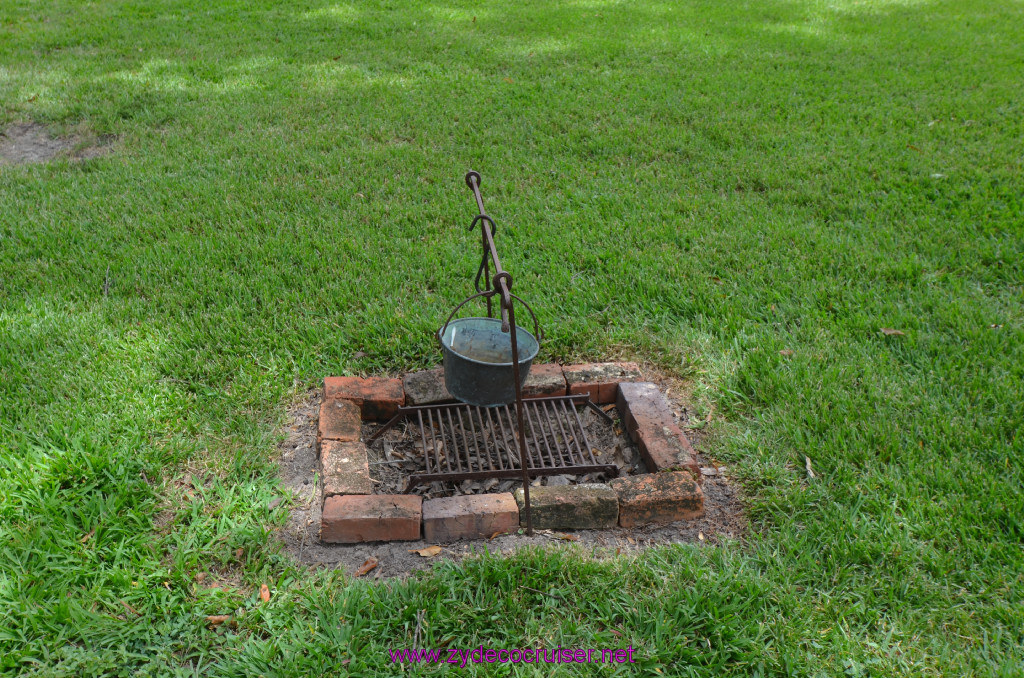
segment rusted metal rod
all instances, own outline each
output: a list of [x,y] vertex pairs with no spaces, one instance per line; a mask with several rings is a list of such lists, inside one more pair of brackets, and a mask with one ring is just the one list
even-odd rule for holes
[[517,427],[520,452],[524,499],[524,508],[526,515],[527,535],[533,535],[533,527],[530,500],[529,456],[526,443],[524,421],[525,417],[520,371],[514,308],[510,301],[508,307],[508,315],[511,328],[510,334],[512,355],[513,378],[516,395]]
[[[511,276],[502,268],[494,240],[493,220],[488,216],[485,210],[479,186],[481,178],[478,172],[471,171],[466,174],[465,180],[467,185],[472,191],[478,207],[478,216],[474,218],[471,228],[475,227],[478,222],[481,226],[483,246],[485,250],[482,265],[485,271],[485,277],[489,274],[487,258],[489,257],[494,266],[494,272],[493,281],[488,280],[488,289],[497,289],[500,293],[501,301],[500,305],[501,309],[502,331],[509,331],[508,310],[512,303],[511,292]],[[488,313],[490,317],[490,301],[488,297]]]
[[480,223],[486,250],[483,259],[486,275],[488,253],[494,265],[493,289],[500,290],[500,313],[502,325],[502,331],[510,334],[513,380],[515,392],[517,427],[520,457],[520,466],[522,475],[527,534],[533,535],[533,527],[530,502],[530,463],[525,434],[525,407],[523,401],[515,312],[511,291],[512,283],[512,276],[502,268],[494,241],[493,221],[486,213],[480,189],[481,175],[471,170],[465,175],[465,181],[473,193],[478,209],[478,216],[474,219],[473,224]]

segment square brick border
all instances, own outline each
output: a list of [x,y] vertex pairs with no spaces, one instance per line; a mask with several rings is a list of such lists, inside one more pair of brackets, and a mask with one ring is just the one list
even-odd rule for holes
[[[369,476],[367,448],[361,441],[363,421],[387,421],[403,404],[424,405],[451,402],[440,369],[405,374],[403,378],[371,377],[326,377],[317,430],[317,452],[323,501],[320,536],[323,543],[349,543],[425,539],[440,542],[485,538],[518,529],[522,494],[497,493],[422,500],[421,496],[373,494]],[[596,404],[615,404],[629,436],[637,445],[649,473],[617,478],[606,484],[584,484],[530,489],[534,526],[540,529],[594,529],[662,524],[698,518],[705,512],[701,476],[692,446],[676,422],[668,400],[656,384],[643,381],[637,364],[616,362],[562,366],[554,363],[533,366],[523,390],[527,398],[587,393]]]

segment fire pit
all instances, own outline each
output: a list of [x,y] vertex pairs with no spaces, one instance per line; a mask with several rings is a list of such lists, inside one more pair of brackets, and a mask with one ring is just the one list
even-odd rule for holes
[[[434,482],[520,478],[522,484],[527,535],[533,531],[530,503],[530,479],[540,476],[603,473],[613,477],[619,473],[616,465],[598,463],[590,446],[576,407],[589,406],[611,423],[611,418],[592,403],[589,394],[550,397],[524,401],[522,388],[539,347],[540,328],[533,310],[519,297],[511,293],[513,276],[502,268],[495,245],[495,221],[485,213],[479,174],[471,171],[464,177],[474,196],[479,210],[470,227],[481,230],[482,255],[475,282],[477,292],[457,305],[437,334],[444,356],[444,381],[448,392],[463,403],[399,408],[398,413],[366,442],[371,445],[401,420],[410,418],[417,424],[425,462],[425,472],[411,474],[405,492],[409,493],[416,485]],[[486,299],[487,317],[452,320],[462,307],[476,299]],[[516,301],[528,311],[534,323],[534,334],[518,326],[515,319]],[[497,298],[500,320],[493,317],[493,298]]]
[[[594,529],[668,523],[703,514],[700,474],[694,454],[664,394],[652,383],[642,382],[636,364],[604,363],[585,365],[533,365],[543,339],[535,313],[523,299],[513,293],[513,276],[503,269],[495,245],[496,223],[484,210],[479,173],[469,172],[465,178],[479,208],[470,228],[480,230],[481,256],[473,293],[455,307],[436,333],[444,360],[441,371],[406,375],[405,379],[340,377],[326,378],[317,436],[322,495],[321,539],[327,543],[427,539],[443,541],[480,538],[517,530],[521,523],[531,535],[536,521],[545,529]],[[461,309],[475,299],[486,303],[486,316],[455,318]],[[516,315],[524,309],[531,316],[533,332],[517,324]],[[365,438],[363,421],[383,422]]]

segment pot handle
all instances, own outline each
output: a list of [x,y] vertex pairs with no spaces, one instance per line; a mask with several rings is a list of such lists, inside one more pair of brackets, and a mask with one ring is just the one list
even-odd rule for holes
[[[443,341],[443,337],[446,331],[448,326],[458,311],[467,303],[479,297],[490,297],[498,294],[497,289],[480,292],[469,297],[464,300],[455,307],[446,320],[438,335],[439,342]],[[509,296],[523,305],[529,313],[533,321],[534,327],[534,336],[540,344],[542,340],[542,336],[540,331],[538,319],[530,306],[521,298],[510,292]]]

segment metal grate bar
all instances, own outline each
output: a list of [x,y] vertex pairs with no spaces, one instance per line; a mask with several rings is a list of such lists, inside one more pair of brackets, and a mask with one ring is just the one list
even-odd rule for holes
[[[590,449],[589,442],[585,445],[581,443],[581,436],[585,437],[581,428],[578,432],[573,429],[572,421],[569,417],[569,413],[563,402],[557,405],[552,403],[552,409],[560,409],[565,419],[559,419],[560,422],[564,421],[566,430],[566,434],[571,440],[572,446],[574,446],[576,451],[576,458],[585,462],[584,446],[589,453]],[[596,464],[596,459],[591,461]]]
[[[578,427],[582,434],[583,431],[583,425],[578,412],[572,407],[572,412]],[[589,445],[587,444],[586,449],[592,463],[596,463],[596,460],[593,455],[593,452]]]
[[[411,474],[406,492],[416,486],[436,481],[459,481],[469,479],[508,478],[521,479],[522,473],[516,417],[508,405],[495,408],[482,408],[462,403],[400,408],[398,414],[367,441],[372,444],[401,420],[415,417],[423,452],[425,473]],[[526,444],[530,477],[561,474],[572,475],[600,472],[618,475],[615,464],[600,464],[593,455],[576,405],[593,405],[586,394],[530,399],[522,402],[526,424]]]
[[[533,418],[525,401],[524,400],[523,409],[526,423],[529,433],[531,442],[528,443],[528,449],[532,447],[532,442],[537,439]],[[531,467],[536,468],[544,465],[542,457],[538,449],[537,459],[533,459],[534,454],[531,454]]]
[[427,453],[426,433],[423,424],[423,411],[416,411],[419,426],[425,463],[428,473],[430,472],[430,463],[429,456]]
[[572,457],[572,444],[570,444],[570,440],[578,446],[575,434],[571,437],[566,433],[566,429],[563,425],[562,418],[558,416],[554,404],[545,403],[544,406],[546,410],[550,407],[551,410],[554,416],[551,418],[556,422],[563,441],[565,441],[566,450],[569,456]]
[[494,466],[490,448],[488,445],[488,431],[484,423],[481,408],[474,408],[477,420],[479,421],[481,432],[483,455],[487,462],[489,468],[492,472],[496,470]]
[[[502,409],[495,409],[495,419],[498,421],[501,434],[501,443],[506,452],[506,455],[511,459],[512,451],[509,449],[508,442],[511,438],[513,442],[518,442],[514,433],[511,436],[506,430],[505,421],[502,417]],[[505,405],[504,409],[507,415],[509,409]],[[512,427],[508,430],[514,431],[514,427]],[[508,419],[511,425],[511,418]],[[498,458],[501,458],[500,453]]]
[[[550,445],[548,443],[548,433],[545,427],[545,418],[541,416],[538,405],[535,401],[528,403],[524,402],[524,406],[532,405],[534,415],[538,423],[538,427],[540,435],[540,441],[547,453],[552,467],[556,466],[560,463],[556,460]],[[540,446],[538,444],[538,451]]]
[[505,404],[504,408],[511,438],[513,442],[513,446],[509,451],[509,459],[512,460],[514,455],[514,460],[516,464],[520,463],[519,458],[520,450],[518,444],[517,425],[516,420],[509,406]]

